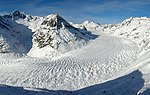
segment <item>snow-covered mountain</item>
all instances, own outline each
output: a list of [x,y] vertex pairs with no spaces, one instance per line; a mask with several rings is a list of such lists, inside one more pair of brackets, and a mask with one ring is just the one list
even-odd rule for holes
[[84,23],[79,24],[75,24],[72,22],[70,22],[70,24],[77,28],[78,28],[90,31],[94,32],[95,31],[102,31],[105,26],[109,26],[107,25],[103,25],[98,23],[86,21],[82,22]]
[[149,41],[150,35],[150,18],[144,17],[131,17],[127,19],[120,23],[116,24],[107,24],[103,25],[93,22],[86,21],[80,24],[76,24],[72,23],[71,24],[76,27],[90,31],[96,31],[112,34],[119,37],[123,37],[131,40],[136,43],[138,47],[140,47],[138,52],[140,52],[139,55],[141,55],[148,51],[150,48],[150,39]]
[[104,32],[109,32],[117,36],[123,37],[131,40],[136,43],[139,48],[140,46],[139,52],[142,52],[139,54],[142,54],[150,49],[150,39],[149,41],[150,37],[150,18],[144,17],[132,17],[128,19],[127,19],[120,23],[115,25],[111,25],[111,27],[108,26],[108,27],[104,29]]
[[92,35],[88,32],[84,30],[77,28],[76,28],[71,25],[60,16],[57,14],[53,14],[46,16],[36,30],[36,31],[33,36],[33,46],[29,53],[27,53],[31,56],[39,57],[40,56],[53,56],[60,55],[62,53],[67,52],[74,49],[78,48],[84,45],[91,39],[92,39]]
[[[43,57],[47,56],[51,57],[56,56],[61,54],[72,50],[78,48],[82,47],[82,46],[87,44],[89,40],[93,38],[93,36],[87,31],[82,29],[76,28],[71,25],[60,16],[57,14],[52,14],[45,17],[42,17],[27,15],[25,13],[17,11],[14,11],[14,12],[7,15],[1,16],[0,20],[1,22],[1,29],[2,33],[1,34],[1,41],[3,41],[2,45],[1,46],[1,51],[4,52],[4,50],[8,52],[8,51],[22,53],[28,53],[29,56],[36,57]],[[2,37],[6,35],[11,35],[10,36]],[[8,32],[3,32],[6,31]]]

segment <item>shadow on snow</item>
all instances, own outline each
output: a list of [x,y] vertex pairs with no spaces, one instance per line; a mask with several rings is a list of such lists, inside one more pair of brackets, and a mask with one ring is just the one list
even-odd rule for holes
[[[0,95],[137,95],[137,94],[139,91],[144,85],[144,79],[142,79],[142,74],[141,72],[137,70],[129,74],[119,78],[112,80],[109,81],[104,83],[91,86],[83,88],[83,89],[78,90],[74,91],[56,90],[40,89],[33,89],[29,88],[17,87],[5,85],[0,85]],[[142,93],[139,93],[139,95],[150,95],[150,90],[147,90]]]

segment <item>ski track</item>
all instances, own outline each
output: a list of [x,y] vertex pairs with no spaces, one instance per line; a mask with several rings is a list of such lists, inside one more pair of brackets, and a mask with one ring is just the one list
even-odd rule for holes
[[46,88],[52,90],[69,90],[71,91],[79,89],[96,84],[101,83],[114,77],[116,73],[118,73],[125,70],[129,67],[133,65],[132,63],[136,60],[136,46],[131,41],[129,45],[123,42],[128,42],[128,40],[123,39],[112,36],[109,36],[104,34],[100,34],[100,36],[96,39],[92,41],[86,46],[80,49],[74,50],[54,59],[43,58],[30,58],[32,57],[16,58],[15,60],[11,59],[0,59],[0,84],[4,84],[11,85],[27,87],[42,88]]

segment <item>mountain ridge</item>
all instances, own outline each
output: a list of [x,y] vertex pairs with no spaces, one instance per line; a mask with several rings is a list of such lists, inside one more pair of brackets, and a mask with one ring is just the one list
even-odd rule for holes
[[[42,56],[49,56],[53,55],[58,52],[60,56],[61,52],[62,53],[68,52],[74,49],[79,48],[87,44],[89,40],[94,38],[94,37],[91,33],[87,31],[82,29],[76,28],[71,25],[65,20],[60,16],[57,14],[51,14],[45,17],[42,17],[27,15],[23,12],[15,11],[7,15],[5,15],[0,18],[1,24],[2,22],[1,27],[5,28],[8,31],[13,31],[14,36],[18,35],[17,38],[17,39],[21,45],[22,44],[27,50],[26,54],[27,53],[30,56],[39,57]],[[4,21],[2,19],[3,19],[8,22],[5,25]],[[10,26],[12,29],[7,28],[6,26]],[[23,40],[28,40],[28,43],[27,43]],[[44,52],[46,49],[46,51],[43,55],[43,50]],[[18,36],[20,35],[21,36],[22,34],[22,38]],[[19,35],[17,34],[15,33],[21,33]],[[36,53],[38,53],[38,56],[37,55]],[[32,42],[31,40],[32,37]],[[32,43],[32,48],[31,46]],[[11,44],[10,47],[12,46]],[[35,51],[37,50],[38,52]],[[23,41],[23,45],[22,43]]]

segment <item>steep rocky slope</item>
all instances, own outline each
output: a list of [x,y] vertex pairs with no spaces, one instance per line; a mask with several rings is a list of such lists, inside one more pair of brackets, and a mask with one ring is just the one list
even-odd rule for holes
[[[11,21],[11,23],[9,23],[8,19],[4,18],[6,17],[0,16],[0,39],[1,43],[0,48],[1,53],[11,53],[13,52],[18,53],[18,52],[22,53],[26,52],[26,50],[24,46],[22,45],[25,43],[21,43],[21,41],[19,39],[19,34],[22,34],[22,32],[20,32],[18,28],[16,31],[16,26],[14,29],[15,23],[16,22]],[[23,37],[21,38],[24,38],[24,36],[22,35]]]

